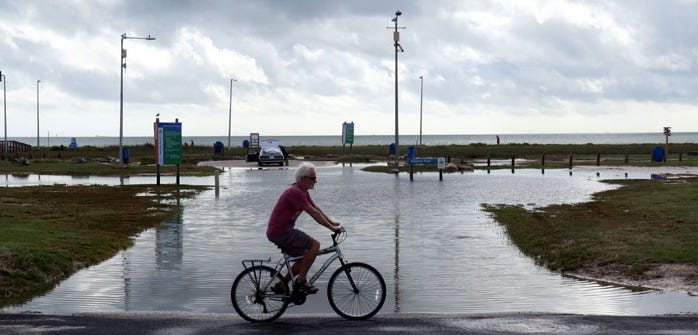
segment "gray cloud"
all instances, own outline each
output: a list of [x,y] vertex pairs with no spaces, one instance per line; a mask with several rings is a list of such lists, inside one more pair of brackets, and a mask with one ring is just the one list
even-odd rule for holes
[[[128,66],[124,76],[126,113],[133,126],[126,131],[131,135],[149,135],[151,115],[155,109],[164,115],[188,119],[192,135],[220,134],[228,128],[219,126],[227,111],[229,78],[234,77],[235,108],[246,121],[233,130],[241,135],[253,131],[281,134],[335,134],[346,117],[356,117],[357,134],[392,133],[394,60],[390,22],[396,9],[401,9],[401,43],[406,52],[399,54],[401,125],[409,133],[417,128],[411,117],[418,111],[420,74],[424,76],[425,108],[434,117],[432,133],[619,131],[654,131],[658,121],[687,125],[698,122],[685,116],[696,114],[698,82],[696,71],[698,25],[692,17],[698,7],[695,1],[598,1],[468,2],[440,0],[427,2],[417,1],[77,1],[61,2],[37,1],[0,1],[0,70],[8,76],[8,123],[15,136],[32,136],[36,128],[21,116],[35,104],[35,81],[42,79],[42,106],[61,133],[114,136],[118,129],[119,49],[120,35],[157,37],[155,41],[125,40]],[[62,122],[82,113],[103,115],[101,125],[88,127]],[[614,128],[614,121],[599,121],[599,117],[621,118],[632,113],[637,120],[621,129]],[[547,124],[524,117],[532,112],[546,117]],[[301,116],[314,118],[313,128],[306,128]]]

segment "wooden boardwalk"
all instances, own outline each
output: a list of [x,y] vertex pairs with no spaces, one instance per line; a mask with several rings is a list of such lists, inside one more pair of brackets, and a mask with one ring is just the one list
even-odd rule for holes
[[[9,141],[8,139],[7,144],[7,153],[12,153],[27,152],[32,150],[32,145],[31,145],[17,141]],[[0,152],[4,154],[5,154],[5,142],[4,140],[0,140]]]

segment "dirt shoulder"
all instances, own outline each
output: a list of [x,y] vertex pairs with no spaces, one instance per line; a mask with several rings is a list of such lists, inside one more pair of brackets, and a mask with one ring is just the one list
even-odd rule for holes
[[687,293],[692,296],[698,296],[698,266],[690,264],[659,264],[644,273],[641,278],[628,275],[627,269],[617,266],[612,265],[581,269],[573,272],[566,272],[564,275],[576,278],[629,287],[679,292]]

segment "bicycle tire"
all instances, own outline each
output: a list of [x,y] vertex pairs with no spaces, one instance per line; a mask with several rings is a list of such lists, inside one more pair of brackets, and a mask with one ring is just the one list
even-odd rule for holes
[[[362,320],[367,319],[375,315],[382,307],[386,298],[386,287],[384,279],[378,271],[370,265],[362,263],[349,263],[341,267],[334,272],[328,283],[328,299],[331,307],[336,313],[346,319],[353,320]],[[357,291],[354,291],[350,279],[356,284]]]
[[284,290],[284,294],[276,294],[271,291],[271,285],[266,291],[262,291],[261,287],[270,281],[275,271],[273,268],[262,265],[246,268],[235,279],[231,288],[231,301],[236,312],[244,319],[250,322],[270,322],[279,318],[285,311],[289,303],[288,295],[289,291],[288,286],[283,280],[281,274],[276,274],[276,279],[272,285],[279,281],[283,284]]

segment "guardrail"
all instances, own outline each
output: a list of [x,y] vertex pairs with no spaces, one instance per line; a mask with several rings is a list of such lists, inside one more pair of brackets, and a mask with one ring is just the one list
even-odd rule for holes
[[[27,144],[22,142],[11,140],[13,141],[7,141],[7,153],[21,152],[25,152],[33,150],[32,149],[32,145]],[[5,142],[4,140],[0,140],[0,152],[5,153]]]

